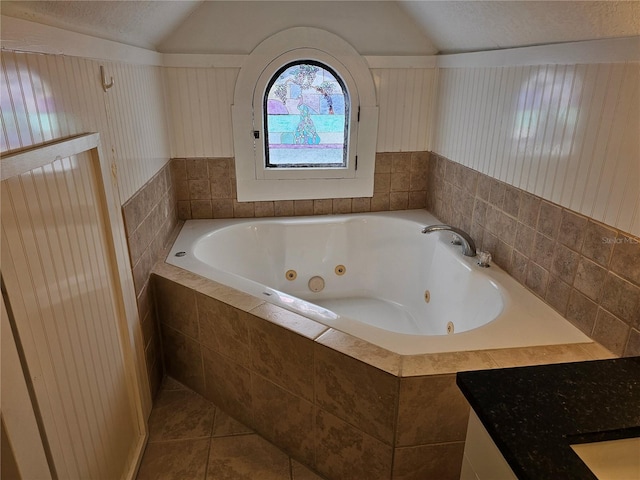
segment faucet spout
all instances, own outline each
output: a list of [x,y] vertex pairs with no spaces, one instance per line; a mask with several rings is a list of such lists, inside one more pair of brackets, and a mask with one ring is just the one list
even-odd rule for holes
[[462,251],[463,255],[472,257],[476,255],[476,248],[475,243],[469,234],[455,227],[448,225],[431,225],[425,227],[422,231],[422,233],[426,234],[439,231],[450,231],[456,235],[460,240],[462,244]]

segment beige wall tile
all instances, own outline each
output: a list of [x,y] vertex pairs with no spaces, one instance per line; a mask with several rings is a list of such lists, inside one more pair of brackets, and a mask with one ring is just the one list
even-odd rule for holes
[[625,349],[630,331],[629,325],[605,310],[601,308],[598,311],[593,333],[593,338],[609,350],[615,354],[621,356]]
[[587,335],[591,335],[593,330],[598,307],[596,303],[592,301],[575,289],[572,289],[569,300],[566,317],[569,320]]
[[246,313],[217,300],[201,294],[196,294],[198,310],[198,319],[200,331],[200,340],[201,344],[227,357],[237,363],[248,368],[251,362],[250,355],[250,345],[249,328],[247,324]]
[[313,215],[313,200],[294,200],[293,205],[294,203],[294,215],[298,216],[302,216]]
[[204,396],[218,407],[239,421],[248,425],[253,425],[253,414],[251,386],[251,375],[249,370],[206,347],[202,347],[202,361],[204,370],[205,386]]
[[[213,199],[211,203],[212,207],[212,218],[216,219],[225,218],[233,218],[233,199]],[[193,218],[200,218],[195,216],[192,211]]]
[[469,412],[469,405],[457,386],[455,375],[432,375],[428,376],[402,378],[400,385],[397,428],[395,446],[410,446],[414,445],[458,441],[465,441]]
[[[253,402],[255,428],[257,432],[270,441],[275,443],[288,454],[313,467],[315,462],[314,447],[314,409],[313,404],[281,388],[256,374],[252,374]],[[282,415],[274,414],[281,411]]]
[[352,207],[352,198],[341,198],[339,199],[333,199],[332,204],[332,214],[346,214],[351,213]]
[[315,402],[317,406],[334,414],[367,433],[390,445],[393,443],[395,414],[398,397],[398,378],[383,371],[316,343],[314,346],[316,370],[315,377],[316,386]]
[[371,200],[371,211],[388,211],[390,204],[390,198],[388,193],[375,193]]
[[543,200],[541,203],[537,227],[537,231],[552,239],[556,239],[562,218],[562,210],[559,206]]
[[548,271],[532,261],[530,261],[527,268],[527,275],[525,285],[534,293],[543,299],[546,293],[549,275]]
[[408,208],[408,190],[403,192],[391,192],[389,195],[389,210],[404,210]]
[[464,448],[464,442],[449,443],[399,448],[395,448],[393,475],[393,480],[423,480],[427,479],[450,480],[459,480]]
[[316,409],[316,467],[317,471],[328,478],[346,480],[388,480],[391,474],[393,451],[392,447],[381,442],[325,411]]
[[635,329],[631,329],[627,343],[626,348],[625,346],[624,356],[640,356],[640,331]]
[[206,179],[188,180],[189,196],[190,200],[202,200],[211,199],[211,195],[210,184],[209,180],[205,178]]
[[377,153],[375,159],[375,173],[391,173],[392,165],[392,153]]
[[294,205],[293,201],[287,200],[282,201],[274,201],[274,212],[275,216],[290,216],[294,215]]
[[601,299],[602,289],[607,273],[606,269],[591,261],[584,257],[580,257],[575,276],[573,286],[592,300],[597,302]]
[[391,185],[391,173],[374,173],[374,193],[385,193],[390,191]]
[[546,303],[552,307],[562,315],[565,316],[571,290],[571,286],[563,281],[559,278],[553,275],[550,275],[546,294],[544,298]]
[[565,246],[560,244],[556,244],[550,272],[569,284],[572,284],[577,268],[580,257],[579,254]]
[[162,331],[163,347],[165,366],[167,374],[200,394],[204,394],[204,381],[201,350],[200,345],[196,341],[165,325],[161,326]]
[[640,328],[640,288],[610,272],[609,272],[605,280],[601,302],[601,306],[618,317],[626,323]]
[[633,237],[619,234],[616,240],[613,250],[610,267],[613,272],[637,285],[640,285],[640,239]]
[[251,369],[285,389],[310,401],[314,399],[314,356],[313,341],[263,319],[247,314],[251,346]]
[[587,218],[563,208],[561,219],[561,222],[558,237],[558,241],[562,244],[574,250],[579,251],[582,245],[584,236],[584,232],[587,222]]
[[155,280],[154,286],[155,290],[159,321],[192,338],[198,341],[199,335],[195,293],[190,289],[179,284],[158,276]]
[[186,163],[186,169],[187,179],[191,179],[202,180],[208,179],[207,159],[189,159]]
[[352,209],[353,213],[362,213],[371,211],[371,199],[367,197],[359,197],[357,198],[353,198],[352,203]]
[[232,186],[230,178],[226,175],[215,177],[209,180],[211,196],[211,198],[232,198]]
[[606,242],[606,239],[616,239],[616,234],[615,230],[606,227],[593,221],[589,220],[584,231],[584,238],[581,251],[583,255],[603,266],[608,266],[613,248],[613,243]]
[[254,202],[238,202],[234,200],[233,205],[233,214],[234,218],[254,218],[255,214]]
[[255,205],[255,217],[272,217],[275,215],[274,202],[268,201],[263,201],[259,202],[255,202],[254,207]]
[[190,204],[191,208],[191,212],[192,218],[196,219],[200,219],[213,218],[212,201],[210,200],[191,200]]
[[332,214],[333,210],[333,199],[319,199],[314,201],[314,209],[313,211],[314,215]]
[[538,218],[541,202],[541,198],[526,192],[522,192],[521,201],[518,219],[520,221],[526,225],[535,229],[537,226]]
[[410,187],[411,173],[408,171],[400,171],[391,174],[390,183],[390,192],[405,192],[409,191]]

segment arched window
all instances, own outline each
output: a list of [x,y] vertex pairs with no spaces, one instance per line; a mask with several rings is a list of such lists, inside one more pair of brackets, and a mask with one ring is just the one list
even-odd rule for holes
[[378,112],[373,81],[366,61],[343,40],[328,32],[306,27],[298,27],[276,34],[261,43],[251,54],[241,69],[236,84],[233,109],[233,128],[238,201],[363,197],[372,195]]
[[349,135],[349,115],[350,103],[349,94],[341,77],[328,65],[312,60],[298,60],[282,66],[273,76],[267,85],[263,103],[264,126],[265,168],[346,168],[348,161]]

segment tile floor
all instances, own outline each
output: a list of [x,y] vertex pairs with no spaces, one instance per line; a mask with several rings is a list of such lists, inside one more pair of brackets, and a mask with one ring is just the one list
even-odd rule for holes
[[138,480],[317,480],[322,478],[243,425],[216,408],[213,404],[169,377],[165,377],[162,387],[155,401],[149,421],[149,439],[137,477]]

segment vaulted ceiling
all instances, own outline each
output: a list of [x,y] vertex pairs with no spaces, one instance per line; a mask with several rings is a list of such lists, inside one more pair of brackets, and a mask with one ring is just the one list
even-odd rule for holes
[[294,26],[312,26],[331,31],[351,43],[363,55],[423,55],[497,49],[523,46],[640,35],[640,1],[532,1],[423,1],[409,0],[385,1],[305,1],[184,0],[164,1],[135,0],[125,1],[19,1],[3,0],[0,13],[161,52],[180,53],[248,53],[272,33]]

